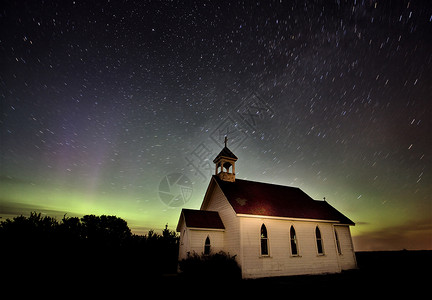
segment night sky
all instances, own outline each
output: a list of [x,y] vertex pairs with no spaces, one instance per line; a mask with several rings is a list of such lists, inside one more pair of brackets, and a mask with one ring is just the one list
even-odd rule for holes
[[327,201],[357,223],[352,229],[355,250],[432,249],[432,4],[428,1],[240,1],[96,1],[2,1],[0,13],[0,94],[1,98],[0,141],[0,215],[4,219],[36,210],[61,219],[63,215],[108,214],[124,218],[135,233],[143,234],[150,229],[175,228],[182,207],[199,208],[214,168],[212,160],[222,148],[224,136],[228,135],[228,147],[238,156],[235,175],[239,178],[299,187],[313,198]]

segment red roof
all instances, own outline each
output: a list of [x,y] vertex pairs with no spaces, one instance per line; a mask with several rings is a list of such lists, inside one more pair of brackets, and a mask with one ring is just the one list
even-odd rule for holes
[[182,213],[180,213],[184,216],[185,222],[187,227],[197,228],[218,229],[225,229],[224,225],[217,211],[192,210],[190,209],[182,209]]
[[218,176],[213,176],[225,195],[234,210],[238,214],[244,214],[268,216],[309,219],[337,221],[343,224],[355,225],[356,224],[325,201],[314,200],[300,189],[293,187],[237,179],[233,182],[222,181]]

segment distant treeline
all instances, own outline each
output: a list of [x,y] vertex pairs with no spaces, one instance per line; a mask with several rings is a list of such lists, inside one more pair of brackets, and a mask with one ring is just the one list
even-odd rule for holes
[[132,278],[146,277],[176,272],[177,268],[178,248],[178,237],[175,232],[165,228],[160,235],[151,230],[147,235],[136,235],[131,233],[126,221],[115,216],[105,216],[86,215],[81,218],[64,216],[60,221],[51,217],[32,212],[29,217],[20,216],[0,222],[0,242],[2,254],[2,260],[6,263],[3,270],[10,270],[17,275],[30,277],[35,276],[35,280],[40,276],[55,278],[60,275],[69,278],[78,276],[89,279],[96,277],[112,278],[128,280]]

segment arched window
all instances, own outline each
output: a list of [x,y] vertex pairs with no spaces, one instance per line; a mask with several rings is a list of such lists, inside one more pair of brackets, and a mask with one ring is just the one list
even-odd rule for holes
[[293,256],[298,255],[297,240],[296,234],[295,230],[293,226],[291,226],[290,231],[291,250],[291,253]]
[[183,230],[183,233],[180,238],[181,244],[182,246],[184,243],[184,241],[186,232],[187,231]]
[[263,224],[262,223],[261,230],[261,255],[265,256],[268,255],[269,255],[268,242],[268,238],[266,226]]
[[320,230],[318,226],[317,225],[315,232],[316,237],[317,249],[319,255],[323,255],[324,253],[323,243]]
[[336,229],[335,227],[334,229],[335,239],[336,241],[337,251],[340,256],[342,254],[341,249],[340,243]]
[[211,248],[210,239],[208,235],[205,241],[204,251],[204,255],[209,255],[210,253]]

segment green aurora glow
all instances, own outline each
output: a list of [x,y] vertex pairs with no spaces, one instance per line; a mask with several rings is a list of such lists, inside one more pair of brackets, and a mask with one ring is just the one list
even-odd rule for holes
[[[325,199],[357,224],[351,228],[356,250],[432,249],[432,44],[430,3],[426,1],[333,1],[320,3],[305,1],[268,1],[264,3],[187,1],[182,2],[114,1],[62,1],[60,6],[54,1],[6,1],[1,17],[3,31],[0,43],[0,215],[3,219],[38,211],[61,219],[63,215],[108,214],[124,218],[135,233],[144,234],[150,229],[161,230],[168,223],[170,229],[175,229],[181,208],[199,208],[214,168],[212,160],[220,150],[224,135],[228,132],[228,146],[239,158],[235,168],[238,178],[299,187],[314,199]],[[178,207],[167,206],[159,197],[160,183],[168,174],[179,173],[190,179],[193,192],[187,202]]]

